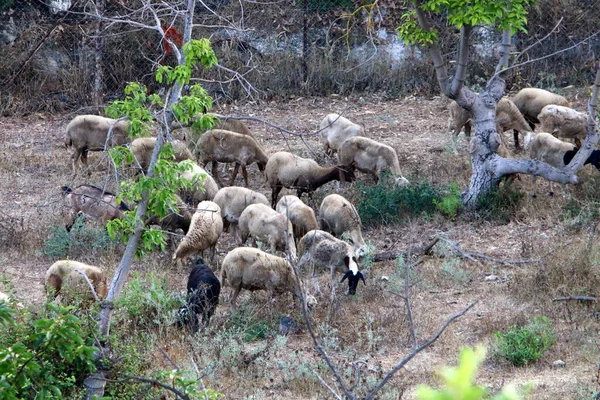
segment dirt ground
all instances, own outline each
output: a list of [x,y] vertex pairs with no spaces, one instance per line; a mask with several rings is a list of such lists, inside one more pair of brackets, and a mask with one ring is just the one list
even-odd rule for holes
[[[390,383],[396,390],[380,398],[414,399],[418,383],[439,384],[435,373],[442,365],[454,365],[460,348],[482,343],[490,349],[494,332],[539,315],[548,315],[559,340],[536,364],[516,369],[504,361],[488,357],[476,381],[494,391],[507,384],[534,385],[528,399],[589,399],[598,388],[598,320],[581,304],[551,303],[561,290],[527,296],[514,288],[551,262],[576,262],[567,249],[577,248],[596,233],[587,229],[573,229],[559,218],[568,199],[541,195],[535,199],[525,196],[513,218],[507,223],[459,218],[455,221],[440,217],[413,220],[364,230],[365,239],[380,251],[403,251],[426,243],[436,236],[446,239],[468,252],[485,254],[490,259],[460,257],[442,240],[417,268],[418,278],[411,298],[417,337],[420,343],[435,334],[447,319],[473,302],[478,302],[465,316],[451,325],[437,342],[413,359]],[[0,119],[0,234],[0,270],[15,296],[25,304],[41,304],[45,299],[42,282],[44,273],[52,261],[40,251],[52,228],[63,223],[64,214],[60,186],[87,183],[115,187],[114,179],[99,153],[90,153],[91,176],[71,177],[69,157],[63,142],[64,127],[75,114],[55,115],[33,113],[24,117]],[[323,116],[330,112],[337,112],[364,126],[368,136],[395,147],[404,175],[410,180],[426,179],[435,184],[455,181],[462,189],[468,185],[471,170],[464,135],[454,138],[447,132],[447,102],[439,98],[429,99],[414,98],[386,101],[378,97],[332,97],[326,98],[291,98],[285,102],[219,105],[214,111],[221,114],[259,118],[297,133],[309,133],[316,130]],[[340,347],[332,351],[334,361],[345,370],[356,360],[368,360],[367,377],[379,377],[411,351],[405,309],[401,300],[392,293],[397,289],[381,277],[396,274],[395,262],[374,263],[360,299],[341,298],[339,317],[334,325],[339,332]],[[231,398],[328,398],[322,387],[310,396],[303,388],[244,377],[244,391],[234,376],[224,376],[208,382]],[[327,163],[317,136],[299,138],[254,120],[247,123],[269,153],[286,150]],[[187,272],[170,264],[170,254],[155,255],[153,263],[144,258],[133,265],[134,272],[165,271],[174,290],[184,290]],[[370,345],[362,344],[352,360],[344,356],[352,346],[352,332],[374,335],[377,339]],[[310,337],[305,332],[287,341],[288,350],[311,352]],[[255,166],[250,166],[251,186],[270,198],[270,191]],[[566,93],[577,109],[583,109],[586,92],[573,89]],[[114,271],[118,257],[96,260],[92,251],[86,260]],[[226,234],[219,245],[219,258],[234,246],[234,240]],[[216,327],[227,317],[228,304],[222,304],[217,312]],[[519,190],[529,194],[532,188],[527,177],[516,183]],[[242,297],[252,304],[258,304],[264,296],[245,293]],[[529,260],[541,258],[541,262],[509,263],[492,262],[491,258],[499,260]],[[329,184],[320,189],[320,196],[336,191],[335,185]],[[340,192],[351,197],[353,186],[341,185]],[[566,362],[562,368],[553,364],[558,359]],[[584,178],[592,173],[587,168],[581,173]],[[371,182],[370,177],[359,175],[360,180]],[[327,312],[319,310],[317,319]]]

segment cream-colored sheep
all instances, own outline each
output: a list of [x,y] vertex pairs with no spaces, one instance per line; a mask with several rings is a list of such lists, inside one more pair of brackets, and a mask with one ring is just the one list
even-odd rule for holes
[[[130,145],[130,149],[134,155],[135,159],[134,163],[145,172],[148,169],[157,139],[156,137],[142,137],[134,140]],[[179,162],[185,160],[194,158],[184,141],[175,140],[170,142],[173,147],[173,154],[175,158],[174,162]]]
[[217,162],[223,162],[228,163],[235,162],[236,164],[231,179],[230,186],[234,181],[241,166],[246,187],[249,186],[246,166],[256,162],[260,171],[264,171],[265,166],[268,160],[268,156],[264,150],[260,145],[253,137],[229,131],[217,129],[213,129],[202,134],[196,144],[195,152],[200,160],[205,164],[209,162],[213,163],[211,172],[219,185],[223,186],[218,174]]
[[574,139],[577,146],[581,147],[581,142],[587,135],[587,127],[588,115],[577,111],[571,108],[557,105],[546,105],[537,117],[541,124],[541,131],[551,133],[561,137]]
[[349,234],[353,245],[356,249],[356,256],[359,258],[365,255],[367,250],[367,246],[362,235],[362,224],[361,219],[352,203],[342,196],[337,194],[332,194],[325,197],[321,204],[318,215],[318,219],[320,226],[323,231],[330,232],[337,237],[341,237],[345,233]]
[[265,168],[265,173],[268,183],[272,190],[272,208],[276,207],[278,196],[283,187],[294,189],[297,191],[297,197],[301,197],[302,193],[306,192],[310,193],[326,183],[335,180],[346,182],[351,182],[354,178],[354,173],[346,167],[342,166],[320,167],[316,161],[299,157],[289,152],[277,152],[270,157]]
[[318,229],[318,223],[312,208],[302,202],[297,196],[291,195],[286,195],[281,198],[277,204],[276,211],[286,216],[292,224],[294,231],[294,236],[297,242],[310,230]]
[[180,175],[181,178],[186,180],[192,182],[193,186],[190,190],[181,190],[180,193],[181,198],[187,203],[195,205],[202,201],[207,200],[212,201],[219,189],[214,179],[201,167],[194,162],[189,160],[184,160],[178,164],[188,163],[191,164],[191,170],[187,170]]
[[340,163],[348,168],[355,168],[362,172],[370,174],[377,182],[385,171],[390,171],[393,176],[397,185],[402,187],[408,185],[409,181],[402,176],[396,151],[391,147],[371,139],[359,136],[350,138],[343,142],[339,150],[338,156]]
[[289,291],[294,297],[294,302],[299,306],[298,299],[302,299],[302,290],[297,284],[293,269],[286,259],[269,254],[255,248],[241,247],[233,250],[228,253],[223,260],[222,264],[221,281],[223,286],[227,280],[233,290],[231,301],[232,308],[236,306],[236,300],[242,288],[250,291],[259,290],[266,290],[271,300],[274,294],[281,294]]
[[270,208],[267,204],[251,204],[242,213],[239,219],[239,230],[241,243],[245,244],[249,237],[269,244],[272,254],[277,250],[285,251],[288,250],[292,259],[296,259],[296,248],[293,233],[293,228],[291,223],[287,217]]
[[364,281],[364,276],[358,268],[358,263],[355,249],[349,244],[336,238],[327,232],[320,230],[314,230],[307,233],[300,241],[298,245],[298,252],[300,259],[297,266],[300,271],[306,274],[306,266],[312,266],[312,274],[316,293],[321,293],[316,278],[315,272],[329,269],[331,273],[331,300],[333,303],[335,296],[335,272],[340,272],[344,274],[342,281],[348,278],[349,290],[349,294],[354,295],[360,279]]
[[[89,151],[103,151],[107,147],[111,147],[115,145],[124,145],[131,141],[127,134],[129,123],[126,121],[119,121],[109,118],[93,115],[82,115],[74,118],[67,126],[65,136],[65,146],[74,148],[71,156],[73,173],[77,172],[77,162],[80,157],[83,165],[87,166],[87,157]],[[108,132],[112,126],[110,140],[107,140]]]
[[228,232],[230,225],[231,227],[233,236],[237,237],[237,229],[239,218],[246,207],[252,204],[262,204],[269,205],[267,198],[262,194],[243,187],[233,186],[222,188],[218,191],[213,200],[220,207],[224,225],[224,230]]
[[525,88],[521,90],[511,99],[515,105],[519,110],[531,127],[531,131],[533,131],[536,123],[539,123],[538,116],[544,107],[551,104],[569,107],[570,105],[567,99],[561,96],[545,90],[536,88]]
[[184,259],[194,253],[199,253],[202,255],[205,250],[210,250],[211,254],[211,260],[214,260],[216,249],[216,245],[223,230],[223,220],[221,216],[221,208],[215,203],[211,201],[202,201],[197,206],[196,212],[194,213],[189,230],[183,240],[179,245],[173,255],[173,259]]
[[324,144],[324,150],[326,154],[333,154],[337,152],[343,141],[351,137],[358,136],[364,136],[365,134],[364,128],[359,125],[354,123],[338,114],[332,113],[325,116],[320,125],[320,132],[322,141]]
[[69,260],[59,260],[49,267],[45,275],[45,281],[46,289],[53,291],[55,297],[60,294],[63,299],[70,298],[75,295],[87,294],[91,295],[89,286],[81,273],[85,274],[92,285],[96,294],[99,299],[105,298],[108,292],[107,278],[103,272],[99,267],[88,265],[80,262]]
[[460,106],[453,99],[449,104],[448,108],[450,116],[448,120],[448,129],[454,136],[458,135],[463,127],[464,127],[466,137],[471,137],[472,124],[470,112]]

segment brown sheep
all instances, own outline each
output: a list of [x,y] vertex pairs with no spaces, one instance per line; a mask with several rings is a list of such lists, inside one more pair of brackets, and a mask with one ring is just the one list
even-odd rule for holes
[[[156,137],[143,137],[135,139],[131,144],[130,148],[135,158],[134,164],[144,172],[148,170],[150,164],[151,158],[157,139]],[[179,162],[184,160],[193,158],[192,154],[183,141],[175,140],[171,143],[173,147],[173,154],[175,158],[174,162]]]
[[118,205],[115,195],[96,186],[84,184],[72,189],[68,186],[63,186],[62,189],[65,200],[70,209],[69,217],[66,226],[66,230],[70,231],[79,213],[83,213],[104,224],[111,220],[123,217],[123,211],[129,211],[128,205],[121,201]]
[[569,107],[570,103],[564,97],[542,89],[534,88],[525,88],[521,90],[511,99],[515,105],[519,110],[531,127],[531,131],[533,131],[536,123],[539,123],[538,116],[544,107],[551,104]]
[[315,229],[318,229],[318,224],[313,209],[309,206],[303,203],[297,196],[291,195],[286,195],[281,198],[277,204],[276,211],[284,215],[289,219],[293,226],[295,240],[298,241],[308,232]]

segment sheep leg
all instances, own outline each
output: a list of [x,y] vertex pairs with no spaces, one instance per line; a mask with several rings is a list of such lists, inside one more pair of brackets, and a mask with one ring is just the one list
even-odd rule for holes
[[218,172],[218,162],[214,160],[211,163],[211,172],[215,180],[219,186],[219,187],[223,187],[224,186],[221,180],[220,179]]
[[[230,182],[230,186],[233,186],[238,173],[240,167],[240,163],[236,162],[235,165]],[[248,187],[248,184],[246,180],[246,187]]]
[[77,172],[77,162],[81,155],[81,151],[75,148],[71,157],[72,161],[72,166],[73,174],[75,175]]
[[471,134],[472,124],[470,120],[464,125],[465,136],[469,138],[471,137]]
[[280,185],[276,185],[272,186],[272,208],[274,209],[276,208],[277,200],[279,194],[282,189],[282,186]]
[[241,284],[233,288],[233,292],[231,298],[231,308],[234,309],[236,308],[236,304],[237,298],[241,290]]
[[513,130],[513,132],[514,144],[516,149],[520,149],[519,138],[519,131],[517,130]]
[[249,187],[248,174],[247,170],[246,165],[242,165],[241,168],[242,168],[242,172],[244,179],[245,183],[245,187]]
[[537,176],[533,175],[532,176],[532,183],[533,189],[532,198],[536,198],[537,197],[536,192],[536,186]]

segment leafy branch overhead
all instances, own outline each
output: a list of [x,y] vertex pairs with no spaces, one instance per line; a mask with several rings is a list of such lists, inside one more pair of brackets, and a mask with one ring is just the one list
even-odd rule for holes
[[[143,200],[144,194],[148,194],[148,214],[162,218],[170,214],[177,205],[176,193],[181,189],[191,189],[192,182],[181,177],[183,172],[192,170],[191,162],[174,163],[174,147],[168,142],[161,149],[157,162],[153,166],[153,173],[140,175],[136,180],[126,180],[121,182],[120,199],[131,204],[139,203]],[[150,124],[156,121],[161,122],[153,110],[165,108],[165,101],[156,93],[149,94],[145,86],[131,81],[125,89],[125,98],[111,103],[106,112],[112,118],[126,118],[129,123],[128,134],[132,137],[144,137],[150,134]],[[181,86],[189,85],[195,66],[201,64],[207,68],[218,62],[208,39],[190,41],[184,45],[185,63],[175,67],[161,66],[156,73],[156,81],[171,86],[176,84]],[[211,128],[216,120],[215,116],[206,113],[212,106],[212,99],[202,86],[197,84],[189,86],[188,94],[180,97],[170,108],[176,120],[181,124],[190,125],[198,132]],[[136,210],[125,212],[125,218],[112,220],[108,223],[107,228],[111,237],[127,241],[134,233],[138,222],[135,218]],[[157,249],[165,250],[166,236],[161,230],[148,228],[142,233],[141,243],[136,252],[138,256]],[[109,153],[116,168],[137,163],[130,147],[113,147]],[[163,132],[168,132],[169,127],[163,127]]]
[[[528,8],[533,4],[532,0],[497,1],[491,0],[478,0],[474,1],[456,0],[431,0],[422,2],[417,1],[415,5],[424,11],[439,14],[446,16],[448,23],[458,28],[465,26],[472,27],[479,25],[486,25],[495,27],[503,31],[508,30],[513,34],[518,31],[526,32]],[[434,28],[424,29],[419,26],[416,11],[410,11],[402,15],[402,23],[397,29],[400,39],[411,45],[417,44],[425,46],[432,45],[439,37],[439,33]]]

